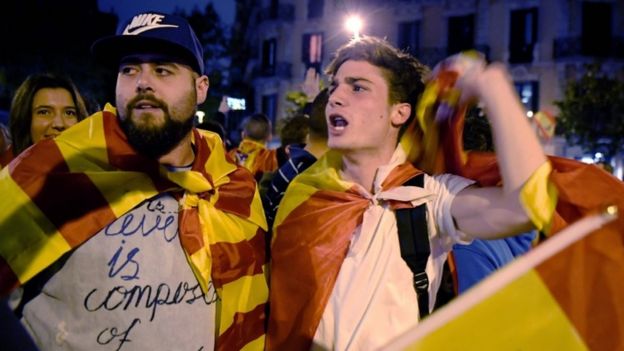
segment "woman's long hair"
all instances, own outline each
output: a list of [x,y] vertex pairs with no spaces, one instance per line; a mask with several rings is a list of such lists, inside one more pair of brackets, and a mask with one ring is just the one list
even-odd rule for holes
[[32,103],[35,95],[40,89],[47,88],[61,88],[66,90],[70,93],[73,102],[76,108],[78,122],[86,117],[87,113],[84,101],[78,90],[70,78],[49,73],[29,75],[24,82],[18,88],[13,98],[9,114],[9,126],[11,134],[14,155],[17,155],[33,144],[31,136],[32,110]]

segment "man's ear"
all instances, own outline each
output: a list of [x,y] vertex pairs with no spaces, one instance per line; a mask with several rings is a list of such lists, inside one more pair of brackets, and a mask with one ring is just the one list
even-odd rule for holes
[[207,93],[209,88],[209,78],[205,75],[204,75],[197,77],[195,80],[195,86],[197,94],[197,105],[198,105],[204,102],[207,97]]
[[393,125],[398,126],[402,125],[408,121],[411,111],[411,107],[409,103],[397,103],[393,105],[391,113],[391,121]]

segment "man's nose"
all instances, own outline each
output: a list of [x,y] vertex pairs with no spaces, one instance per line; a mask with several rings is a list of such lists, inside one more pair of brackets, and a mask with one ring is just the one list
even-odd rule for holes
[[344,95],[341,88],[339,87],[335,87],[329,96],[328,102],[330,106],[343,106],[345,103]]
[[137,77],[137,81],[136,83],[137,87],[137,91],[140,92],[151,90],[153,91],[153,86],[151,78],[151,75],[146,70],[142,70],[138,73]]

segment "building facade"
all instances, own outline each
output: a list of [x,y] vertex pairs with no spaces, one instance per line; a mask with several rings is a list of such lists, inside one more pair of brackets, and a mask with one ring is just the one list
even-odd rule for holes
[[[448,56],[466,49],[475,49],[485,54],[489,61],[498,61],[508,64],[516,87],[529,116],[541,110],[557,115],[554,101],[562,98],[566,81],[580,77],[584,70],[584,65],[599,60],[604,71],[624,79],[624,2],[617,0],[411,0],[378,1],[370,0],[354,1],[342,0],[265,0],[258,2],[248,36],[248,43],[253,49],[253,58],[248,69],[255,92],[255,110],[265,112],[275,120],[284,115],[288,107],[285,96],[288,91],[299,89],[307,67],[313,67],[322,70],[331,59],[331,53],[353,37],[343,26],[349,15],[358,15],[364,23],[360,33],[386,38],[395,45],[413,54],[423,62],[431,66]],[[563,142],[546,143],[547,151],[556,154],[570,154]]]

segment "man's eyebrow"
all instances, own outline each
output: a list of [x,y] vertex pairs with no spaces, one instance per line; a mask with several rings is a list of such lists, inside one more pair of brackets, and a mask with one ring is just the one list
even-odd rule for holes
[[366,82],[372,84],[374,83],[370,80],[366,78],[360,77],[347,77],[344,79],[347,84],[353,84],[359,82]]

